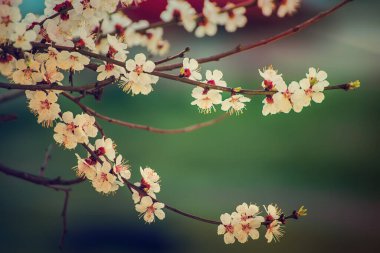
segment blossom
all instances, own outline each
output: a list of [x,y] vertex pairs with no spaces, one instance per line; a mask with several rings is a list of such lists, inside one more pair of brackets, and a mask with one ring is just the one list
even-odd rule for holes
[[184,26],[185,29],[189,32],[193,31],[196,25],[195,16],[196,18],[196,12],[194,8],[187,1],[175,0],[169,0],[165,10],[160,14],[161,19],[166,22],[170,22],[170,21],[174,20]]
[[192,80],[200,80],[202,79],[202,75],[199,72],[199,66],[198,62],[194,59],[184,58],[183,62],[183,66],[180,70],[180,77],[184,77],[188,78]]
[[126,68],[129,72],[126,77],[122,79],[124,82],[124,87],[123,89],[127,91],[131,91],[133,95],[138,94],[142,94],[147,95],[153,90],[151,85],[157,82],[159,79],[147,73],[152,73],[156,65],[152,61],[146,60],[146,56],[141,53],[136,55],[134,59],[129,59],[126,63]]
[[251,239],[256,240],[259,238],[259,233],[257,229],[258,228],[260,227],[264,219],[261,217],[255,217],[250,221],[246,223],[240,223],[240,224],[236,226],[236,237],[240,243],[244,243],[247,242],[248,238],[251,237]]
[[140,199],[146,195],[144,194],[139,192],[132,188],[131,187],[132,194],[132,198],[135,204],[139,203],[142,200]]
[[140,167],[140,171],[142,178],[140,182],[135,183],[135,185],[139,187],[143,190],[150,196],[155,198],[157,196],[154,194],[160,192],[160,187],[159,180],[160,178],[158,174],[152,169],[148,167],[144,168],[144,169]]
[[84,69],[84,65],[88,65],[90,63],[90,59],[87,57],[77,52],[75,52],[61,51],[58,55],[57,59],[58,63],[58,67],[64,70],[79,71]]
[[21,18],[21,14],[19,8],[16,8],[11,6],[5,5],[1,5],[0,12],[0,28],[4,33],[8,35],[12,32],[13,32],[15,25],[19,22]]
[[95,152],[98,157],[102,160],[104,161],[108,160],[105,157],[109,158],[108,159],[113,161],[115,158],[116,154],[114,145],[112,139],[109,138],[105,139],[104,137],[95,141],[95,146],[96,150]]
[[[95,125],[95,118],[85,113],[81,113],[83,114],[78,114],[76,117],[76,123],[87,136],[92,138],[96,137],[98,132],[98,128]],[[84,142],[89,142],[87,141],[86,141]]]
[[225,20],[224,22],[225,28],[227,32],[235,32],[237,29],[245,26],[247,22],[247,19],[245,15],[246,11],[246,8],[242,7],[238,8],[234,8],[235,4],[229,3],[225,6],[225,9],[232,9],[228,11],[222,14],[221,14]]
[[284,231],[279,221],[275,220],[268,225],[267,226],[267,230],[265,236],[266,239],[269,244],[272,240],[276,241],[279,241],[282,236],[284,235]]
[[121,73],[121,71],[119,66],[115,66],[114,64],[105,62],[104,65],[101,65],[95,70],[100,73],[98,74],[97,78],[98,82],[111,77],[119,78]]
[[128,46],[127,44],[120,41],[114,36],[108,34],[107,36],[107,40],[109,44],[109,48],[108,51],[107,56],[118,60],[121,61],[125,61],[126,59],[126,54],[129,52],[126,50]]
[[222,110],[227,112],[227,111],[231,114],[236,113],[237,115],[241,113],[245,107],[245,104],[243,103],[249,102],[252,100],[239,94],[237,95],[233,95],[222,102],[221,110],[222,108]]
[[78,177],[83,177],[83,176],[90,180],[93,180],[96,176],[96,170],[94,164],[95,166],[96,162],[94,163],[93,164],[92,159],[82,159],[77,153],[76,156],[78,160],[77,166],[75,167],[76,171]]
[[[300,90],[299,86],[297,82],[293,82],[288,86],[283,82],[281,82],[276,85],[276,89],[279,91],[273,95],[273,100],[275,101],[275,105],[278,107],[278,111],[286,113],[289,113],[290,111],[293,107],[293,103],[295,94],[300,91]],[[296,111],[298,111],[300,107],[296,105]],[[295,104],[297,104],[296,101]]]
[[[197,87],[192,90],[192,97],[196,99],[190,104],[197,105],[201,113],[210,113],[213,108],[215,111],[214,105],[220,104],[222,101],[222,95],[220,94],[220,90],[211,89],[207,88]],[[211,71],[207,69],[206,74],[206,81],[203,81],[209,85],[214,86],[226,87],[227,85],[225,81],[221,80],[223,76],[222,72],[218,70]]]
[[224,242],[227,244],[231,244],[235,242],[235,226],[231,223],[233,223],[233,220],[231,215],[227,213],[225,213],[220,216],[220,219],[222,223],[222,224],[219,225],[217,229],[217,234],[220,235],[224,235]]
[[275,9],[276,5],[274,4],[274,0],[258,0],[257,4],[260,9],[261,7],[262,12],[264,16],[271,16],[274,9]]
[[49,47],[46,53],[39,53],[35,55],[35,59],[40,63],[46,63],[46,65],[50,67],[59,65],[58,64],[58,59],[59,51],[53,47]]
[[103,162],[103,164],[97,163],[96,166],[96,175],[94,179],[92,180],[92,184],[96,191],[105,193],[105,194],[116,191],[119,187],[117,183],[116,182],[117,177],[110,172],[111,171],[111,167],[110,163],[106,162]]
[[325,87],[326,87],[330,84],[329,83],[326,79],[327,79],[327,74],[325,71],[317,70],[314,68],[309,68],[309,72],[306,75],[307,79],[308,78],[311,85],[319,84]]
[[57,69],[55,65],[53,65],[43,64],[41,68],[41,72],[43,76],[42,76],[44,81],[49,84],[60,82],[64,79],[64,75],[61,72],[57,71]]
[[72,149],[76,147],[78,143],[84,143],[85,140],[88,140],[88,138],[83,131],[79,125],[76,119],[74,119],[73,113],[68,111],[62,114],[62,122],[57,123],[54,129],[55,134],[53,136],[56,142],[60,144],[64,145],[64,147],[68,149]]
[[59,104],[56,103],[58,99],[57,94],[51,91],[47,92],[43,91],[30,91],[29,98],[29,106],[30,110],[38,116],[38,123],[42,124],[43,126],[50,127],[57,118],[59,118],[60,108]]
[[300,0],[283,0],[285,1],[281,1],[280,5],[279,5],[277,13],[278,17],[282,18],[286,16],[287,14],[292,15],[296,12],[300,4]]
[[325,97],[323,93],[325,87],[323,83],[324,82],[314,84],[314,85],[311,84],[309,79],[305,78],[301,80],[299,84],[301,88],[302,92],[297,93],[294,97],[294,101],[305,107],[309,106],[312,100],[317,103],[322,103]]
[[73,1],[72,4],[74,9],[77,14],[82,15],[84,16],[82,17],[89,19],[94,18],[94,17],[97,13],[97,12],[100,7],[101,1],[99,0],[84,0],[80,1]]
[[37,36],[35,32],[32,30],[27,30],[26,24],[22,23],[16,23],[14,27],[13,32],[10,36],[10,40],[14,42],[13,46],[17,48],[21,48],[23,50],[28,50],[32,49],[31,42],[35,40]]
[[281,209],[278,208],[277,205],[273,205],[271,204],[267,206],[269,207],[265,207],[264,205],[264,209],[266,210],[267,214],[266,220],[269,221],[271,221],[279,219],[281,214],[282,214]]
[[120,181],[123,182],[123,179],[127,180],[130,179],[131,175],[131,173],[129,169],[129,165],[126,164],[123,160],[122,155],[119,154],[116,158],[115,163],[113,167],[113,171]]
[[217,30],[217,24],[222,22],[221,21],[221,17],[224,17],[219,15],[220,8],[214,3],[209,1],[210,0],[205,0],[204,3],[203,11],[203,15],[199,20],[197,24],[197,27],[195,31],[195,36],[199,38],[204,37],[205,35],[209,36],[213,36],[216,34]]
[[0,53],[0,74],[4,76],[9,76],[12,74],[15,67],[16,59],[11,55],[2,51]]
[[[274,70],[272,66],[267,67],[262,70],[259,70],[259,72],[263,79],[264,79],[262,83],[263,88],[267,91],[276,91],[277,87],[277,86],[282,87],[286,86],[286,85],[282,77],[282,74],[278,74],[278,70]],[[263,102],[264,106],[263,107],[262,114],[265,116],[269,114],[275,114],[279,112],[280,111],[279,107],[276,103],[276,100],[274,100],[273,95],[268,95],[264,98]]]
[[15,65],[17,70],[13,73],[12,78],[15,83],[28,85],[35,84],[42,81],[43,79],[42,75],[40,72],[40,64],[31,57],[33,56],[29,56],[25,59],[18,59]]
[[144,218],[144,219],[147,223],[151,223],[154,222],[156,216],[159,220],[163,220],[165,218],[165,214],[162,209],[166,206],[162,203],[158,202],[153,202],[152,198],[148,196],[143,196],[139,204],[136,204],[135,208],[137,212],[139,212]]

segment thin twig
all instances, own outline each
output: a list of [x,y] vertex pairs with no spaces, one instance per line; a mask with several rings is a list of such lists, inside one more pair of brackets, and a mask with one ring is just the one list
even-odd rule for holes
[[170,56],[166,58],[155,62],[155,65],[159,65],[166,62],[179,58],[182,58],[186,55],[184,54],[190,51],[190,49],[191,48],[187,47],[185,49],[178,53],[172,56]]
[[127,127],[131,128],[144,130],[155,133],[166,134],[174,134],[191,132],[201,128],[210,126],[219,122],[226,118],[228,114],[224,114],[221,116],[212,120],[189,126],[183,128],[173,129],[164,129],[152,127],[148,125],[142,125],[116,119],[106,116],[97,112],[93,109],[75,100],[75,98],[70,95],[66,93],[61,94],[75,103],[84,111],[89,114],[98,118],[106,121],[113,124]]
[[45,186],[51,188],[53,188],[50,186],[66,186],[73,185],[81,183],[86,180],[84,179],[86,178],[78,178],[69,180],[63,179],[59,177],[55,178],[49,178],[32,174],[27,172],[19,171],[8,167],[2,164],[0,164],[0,171],[4,174],[18,178],[35,184]]
[[44,160],[40,168],[40,176],[44,176],[45,171],[47,167],[48,163],[51,158],[51,154],[53,147],[53,146],[51,143],[47,148],[45,153]]
[[68,231],[67,226],[67,212],[69,199],[70,193],[70,189],[69,189],[65,191],[64,190],[65,195],[64,200],[64,202],[61,214],[63,226],[62,231],[59,247],[61,250],[63,249],[65,237]]
[[18,117],[16,115],[12,114],[0,114],[0,122],[6,122],[16,120]]

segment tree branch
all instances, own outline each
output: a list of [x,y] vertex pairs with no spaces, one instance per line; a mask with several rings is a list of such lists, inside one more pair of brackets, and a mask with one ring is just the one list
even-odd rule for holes
[[210,126],[219,122],[226,118],[228,114],[224,114],[221,116],[212,120],[193,125],[182,128],[176,129],[165,129],[157,128],[146,125],[142,125],[133,123],[112,118],[104,115],[97,112],[93,109],[83,104],[78,101],[76,101],[74,97],[66,93],[61,94],[75,103],[85,112],[100,119],[104,120],[112,124],[118,125],[130,128],[137,129],[145,130],[150,132],[162,134],[174,134],[191,132],[201,128]]
[[10,168],[2,164],[0,164],[0,171],[4,174],[18,178],[35,184],[45,186],[51,188],[55,186],[66,186],[78,184],[86,180],[84,179],[86,178],[78,178],[69,180],[63,179],[59,177],[55,178],[48,178],[41,176],[36,175],[26,172],[20,171],[13,169]]

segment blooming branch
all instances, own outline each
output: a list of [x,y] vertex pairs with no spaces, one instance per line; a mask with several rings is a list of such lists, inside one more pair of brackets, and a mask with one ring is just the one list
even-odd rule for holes
[[[139,181],[131,183],[132,170],[122,155],[117,152],[115,141],[107,137],[97,119],[121,126],[163,134],[185,133],[213,125],[223,120],[230,114],[242,114],[253,96],[264,96],[262,115],[282,113],[300,112],[314,103],[322,103],[328,90],[353,90],[360,87],[359,81],[330,85],[326,71],[311,66],[304,77],[287,83],[282,75],[271,65],[258,70],[261,79],[258,90],[232,86],[220,69],[211,69],[201,72],[200,64],[219,60],[232,55],[268,44],[292,35],[319,21],[347,4],[351,0],[345,0],[332,8],[313,17],[283,32],[258,42],[242,46],[204,58],[194,59],[184,56],[189,52],[190,46],[173,55],[154,61],[140,52],[131,57],[128,49],[141,45],[153,56],[163,56],[168,52],[170,44],[164,37],[164,27],[170,24],[179,24],[197,37],[214,36],[219,26],[224,26],[227,32],[233,32],[245,26],[248,20],[246,8],[257,4],[264,16],[269,16],[276,12],[279,18],[294,14],[300,6],[300,0],[286,1],[247,0],[238,4],[228,3],[222,7],[215,2],[205,0],[202,12],[198,13],[186,0],[169,0],[165,10],[160,15],[162,21],[150,24],[145,20],[132,21],[119,10],[120,6],[138,5],[141,1],[125,0],[100,1],[96,0],[46,0],[44,15],[38,16],[30,13],[22,19],[18,6],[21,1],[0,1],[0,25],[0,72],[10,83],[0,82],[0,88],[25,91],[28,107],[36,117],[38,123],[45,127],[52,127],[54,131],[53,139],[65,149],[74,150],[79,145],[85,148],[86,154],[83,158],[76,153],[77,163],[75,169],[78,179],[45,178],[44,173],[50,158],[51,145],[47,150],[39,175],[18,171],[0,164],[0,172],[38,185],[65,192],[65,197],[62,212],[63,228],[60,246],[62,248],[67,230],[67,210],[70,190],[69,186],[88,180],[97,192],[105,194],[113,193],[124,187],[130,190],[136,211],[148,224],[165,218],[165,209],[188,218],[217,226],[217,234],[223,235],[225,244],[259,239],[259,227],[266,228],[265,237],[268,242],[277,241],[284,235],[283,225],[290,219],[297,219],[306,215],[307,210],[302,207],[286,216],[276,205],[263,206],[267,215],[262,216],[258,205],[244,203],[237,206],[234,212],[221,214],[220,220],[212,220],[188,213],[159,201],[157,195],[161,189],[160,175],[150,167],[140,168]],[[124,121],[101,114],[80,101],[88,95],[100,100],[106,87],[117,84],[123,91],[132,95],[149,95],[157,85],[160,79],[172,80],[180,83],[195,86],[191,93],[192,100],[189,104],[196,106],[201,113],[213,113],[218,105],[224,113],[215,119],[178,129],[163,129]],[[96,75],[96,82],[78,86],[76,75],[86,68]],[[76,104],[83,112],[75,115],[70,111],[64,111],[59,102],[62,96]],[[18,97],[21,93],[17,91],[0,95],[0,103]],[[180,58],[182,62],[164,66],[157,66]],[[68,85],[63,84],[65,72],[68,76]],[[179,69],[177,73],[165,73],[174,69]]]

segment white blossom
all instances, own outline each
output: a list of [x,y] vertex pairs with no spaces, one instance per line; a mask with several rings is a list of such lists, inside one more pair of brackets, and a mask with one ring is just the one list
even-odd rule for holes
[[243,108],[244,109],[246,105],[244,104],[251,101],[251,99],[239,94],[237,95],[233,95],[230,97],[224,100],[221,104],[222,105],[221,108],[222,110],[230,113],[231,114],[236,113],[237,115],[243,112]]
[[180,77],[184,77],[188,78],[192,80],[201,80],[202,78],[202,76],[199,69],[199,65],[197,61],[194,59],[184,58],[182,67],[180,70]]
[[279,5],[277,13],[278,17],[282,18],[286,16],[287,15],[292,15],[296,12],[300,5],[301,0],[287,0],[285,1],[281,1],[280,5]]
[[165,214],[162,209],[166,206],[162,203],[158,202],[153,202],[152,198],[148,196],[144,196],[143,198],[142,196],[141,202],[135,206],[137,213],[138,211],[147,223],[151,223],[154,222],[156,216],[159,220],[163,220],[165,218]]

